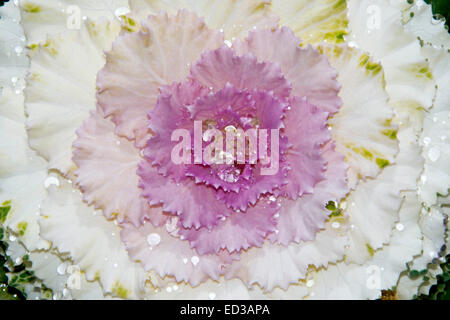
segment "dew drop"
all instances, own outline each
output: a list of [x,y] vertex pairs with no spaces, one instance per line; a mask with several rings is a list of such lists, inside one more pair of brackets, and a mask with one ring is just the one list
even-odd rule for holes
[[66,269],[67,267],[66,263],[64,263],[60,264],[57,268],[57,273],[60,275],[64,275],[66,273]]
[[340,223],[338,222],[333,222],[332,225],[332,227],[336,229],[340,227]]
[[21,54],[23,51],[23,47],[19,46],[16,46],[14,49],[14,50],[17,54]]
[[149,245],[154,246],[158,245],[160,243],[161,239],[160,235],[156,233],[152,233],[147,236],[147,241]]
[[396,226],[396,229],[399,231],[403,231],[404,229],[404,225],[400,223],[399,222]]
[[166,228],[167,232],[171,233],[176,231],[177,227],[177,219],[173,218],[170,219],[170,220],[166,222]]
[[428,152],[428,156],[431,161],[434,162],[438,160],[441,154],[439,148],[437,147],[432,147]]
[[197,256],[193,256],[191,259],[191,263],[195,266],[199,263],[199,257]]
[[52,185],[60,186],[58,185],[60,185],[59,180],[57,177],[51,176],[47,178],[44,182],[44,184],[45,188],[49,188]]
[[427,180],[427,176],[423,175],[422,175],[420,179],[423,184],[425,184]]
[[115,10],[115,15],[117,18],[121,18],[120,17],[129,13],[130,13],[130,9],[126,7],[120,7]]

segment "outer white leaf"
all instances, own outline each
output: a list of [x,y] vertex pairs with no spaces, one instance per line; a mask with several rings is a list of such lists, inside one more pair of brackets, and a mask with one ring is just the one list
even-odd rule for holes
[[[290,284],[298,284],[299,279],[305,279],[309,266],[313,266],[317,268],[326,267],[330,262],[334,262],[343,259],[344,249],[347,244],[344,221],[340,219],[339,220],[342,227],[337,228],[333,227],[331,222],[327,223],[326,228],[318,233],[315,240],[311,241],[306,241],[299,244],[292,244],[286,247],[281,245],[272,244],[268,241],[260,248],[252,248],[245,252],[241,253],[240,260],[232,264],[229,271],[225,274],[227,278],[238,277],[247,283],[249,287],[257,284],[261,286],[265,291],[269,292],[277,287],[286,290]],[[293,290],[296,291],[296,286],[293,286]]]
[[347,260],[355,262],[361,263],[370,258],[373,252],[389,242],[395,222],[398,221],[398,212],[401,206],[403,200],[402,191],[415,191],[418,178],[423,164],[423,160],[420,156],[420,147],[417,145],[416,138],[412,129],[404,124],[399,128],[398,136],[400,143],[400,152],[396,159],[395,165],[386,167],[382,173],[374,180],[365,181],[360,183],[357,188],[347,199],[347,208],[346,213],[349,217],[349,223],[352,225],[350,233],[350,245],[346,253]]
[[312,274],[309,280],[312,283],[308,298],[312,299],[375,299],[379,297],[382,289],[390,289],[397,284],[398,278],[400,274],[405,268],[406,263],[410,261],[421,249],[421,232],[417,225],[417,221],[420,207],[417,197],[414,192],[409,192],[406,197],[399,214],[400,218],[396,228],[393,233],[390,244],[381,248],[375,252],[371,258],[362,265],[354,264],[339,263],[328,267]]
[[29,253],[30,259],[32,262],[31,270],[35,271],[35,275],[45,284],[45,286],[53,290],[53,299],[68,299],[91,300],[104,299],[103,291],[98,281],[87,282],[85,275],[69,260],[64,260],[54,252],[48,252],[37,251]]
[[218,281],[209,280],[201,285],[194,287],[181,283],[177,283],[170,280],[164,280],[156,277],[152,279],[152,283],[157,283],[157,288],[151,289],[146,297],[148,299],[175,300],[183,300],[187,298],[194,300],[237,300],[260,299],[264,299],[264,296],[260,290],[255,290],[255,293],[250,292],[244,284],[239,279],[229,280],[225,280],[222,278]]
[[26,56],[24,47],[25,43],[25,39],[22,27],[20,24],[20,13],[13,1],[4,4],[0,9],[0,86],[15,86],[17,90],[21,89],[22,84],[20,80],[25,74],[28,64],[28,60]]
[[270,0],[248,0],[244,1],[226,0],[161,0],[157,1],[151,0],[130,0],[130,7],[132,11],[132,15],[136,16],[138,20],[143,20],[150,14],[157,14],[161,11],[165,11],[172,15],[181,9],[186,9],[195,13],[199,16],[203,18],[210,28],[223,30],[226,40],[232,40],[245,37],[253,27],[262,28],[277,27],[278,18],[269,8],[270,4]]
[[331,42],[343,42],[345,36],[348,32],[347,27],[348,23],[346,13],[347,15],[346,0],[317,0],[313,1],[303,0],[296,1],[272,0],[272,8],[280,18],[280,24],[289,26],[294,32],[298,36],[307,43],[318,43],[322,41]]
[[330,64],[338,71],[338,81],[342,86],[339,94],[343,102],[341,109],[330,119],[331,132],[336,144],[336,150],[345,156],[346,160],[349,164],[348,176],[350,187],[355,188],[359,178],[375,178],[387,164],[393,163],[398,150],[397,127],[391,124],[393,113],[392,107],[387,103],[388,97],[384,89],[384,80],[381,66],[371,61],[368,55],[359,50],[340,45],[335,46],[318,46],[328,57]]
[[22,241],[31,250],[49,248],[49,243],[39,238],[39,227],[37,223],[39,205],[45,194],[44,182],[47,176],[46,162],[30,149],[27,142],[27,135],[24,124],[25,120],[23,105],[23,94],[17,94],[8,88],[4,88],[0,103],[0,206],[7,206],[11,208],[8,214],[4,225],[21,236]]
[[425,168],[420,183],[420,195],[425,205],[430,206],[436,203],[437,199],[437,193],[446,196],[450,187],[450,86],[450,54],[447,49],[437,49],[427,45],[422,48],[423,55],[428,58],[430,62],[430,66],[437,84],[437,90],[432,109],[426,115],[423,126],[423,130],[421,140],[423,147],[423,156],[425,160]]
[[103,22],[95,23],[90,21],[85,23],[79,32],[66,34],[47,39],[45,43],[39,46],[31,61],[27,86],[25,106],[28,116],[27,123],[30,145],[41,155],[48,160],[50,169],[57,169],[65,174],[71,174],[75,167],[72,161],[72,144],[75,139],[75,131],[89,115],[89,111],[95,109],[95,84],[97,71],[105,64],[103,51],[110,48],[112,41],[119,31],[118,23]]
[[405,12],[407,22],[405,25],[405,29],[427,43],[437,46],[441,46],[447,49],[450,48],[450,38],[448,34],[448,31],[445,26],[445,19],[440,20],[433,17],[432,6],[426,3],[422,0],[416,0],[412,6]]
[[381,62],[385,73],[386,89],[390,98],[390,103],[400,115],[408,116],[415,124],[416,130],[420,130],[423,116],[422,109],[430,109],[435,91],[433,77],[428,65],[420,50],[420,45],[415,36],[404,30],[401,21],[401,12],[387,0],[348,0],[348,10],[350,34],[348,38],[350,44],[355,45],[368,52],[376,61]]
[[145,278],[145,274],[140,266],[130,261],[124,245],[120,239],[120,230],[115,223],[106,220],[101,213],[88,206],[82,201],[81,195],[69,182],[59,177],[60,185],[49,188],[49,196],[43,201],[41,209],[41,233],[43,237],[50,240],[60,253],[68,253],[76,266],[85,273],[88,281],[99,280],[105,292],[124,298],[135,298],[142,294]]
[[48,37],[52,37],[67,32],[71,32],[75,33],[81,30],[86,19],[97,20],[102,17],[111,21],[116,20],[119,22],[119,17],[128,11],[128,0],[21,0],[20,5],[22,20],[22,24],[25,30],[25,34],[29,45],[35,45],[45,42]]
[[430,265],[434,259],[438,259],[441,254],[446,254],[442,251],[442,247],[445,243],[446,228],[445,227],[445,217],[440,209],[436,207],[432,207],[430,210],[423,209],[419,219],[419,226],[423,234],[423,246],[422,251],[409,265],[409,269],[420,271],[428,269],[429,280],[424,282],[423,277],[412,279],[406,273],[400,278],[397,290],[399,298],[404,299],[411,299],[417,294],[429,294],[429,288],[437,281],[436,276],[442,272],[442,269],[436,264]]

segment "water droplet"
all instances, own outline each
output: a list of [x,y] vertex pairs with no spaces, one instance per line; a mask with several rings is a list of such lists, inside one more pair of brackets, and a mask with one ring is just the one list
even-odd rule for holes
[[49,176],[44,182],[44,184],[45,188],[49,188],[52,185],[60,186],[58,185],[60,185],[60,183],[58,178],[53,176]]
[[120,7],[115,10],[115,16],[118,18],[129,13],[130,13],[130,9],[126,7]]
[[149,245],[154,246],[158,245],[160,243],[161,239],[160,235],[156,233],[152,233],[147,236],[147,241]]
[[184,264],[187,264],[188,260],[187,258],[183,258],[183,260],[182,260]]
[[336,229],[340,227],[340,223],[338,222],[333,222],[332,225],[332,227]]
[[431,143],[431,138],[427,137],[426,136],[423,140],[423,144],[425,145],[429,145],[430,141]]
[[193,256],[191,259],[191,263],[195,266],[199,263],[199,259],[200,260],[198,256]]
[[440,156],[440,151],[438,147],[432,147],[428,152],[428,156],[431,161],[434,162],[438,160]]
[[224,41],[225,45],[228,45],[226,46],[230,47],[232,46],[232,42],[228,40],[226,40]]
[[420,179],[423,184],[425,184],[427,180],[427,176],[423,175],[422,175]]
[[14,49],[14,50],[17,54],[21,54],[23,51],[23,47],[19,46],[16,46]]
[[166,290],[169,294],[170,293],[172,292],[172,288],[171,287],[167,287]]
[[66,273],[66,269],[67,267],[66,263],[64,263],[60,264],[57,268],[57,273],[60,275],[64,275]]
[[166,222],[166,228],[167,232],[171,233],[176,231],[177,229],[177,220],[176,218],[172,218]]
[[400,223],[399,222],[396,226],[396,229],[399,231],[403,231],[404,229],[404,225]]
[[308,280],[306,286],[310,288],[314,285],[314,280]]
[[68,291],[65,287],[63,291],[63,296],[66,297],[69,295],[69,289]]
[[216,293],[212,292],[211,291],[208,295],[208,296],[210,300],[214,300],[216,297]]

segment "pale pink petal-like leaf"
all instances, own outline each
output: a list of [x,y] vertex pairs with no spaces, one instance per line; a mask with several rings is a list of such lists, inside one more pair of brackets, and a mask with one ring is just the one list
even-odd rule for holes
[[112,117],[113,121],[117,126],[116,130],[119,135],[132,139],[137,139],[138,145],[143,145],[148,138],[147,127],[147,113],[155,107],[160,87],[183,79],[188,75],[191,64],[196,61],[205,50],[219,48],[223,43],[223,35],[218,31],[211,31],[203,21],[194,14],[183,10],[172,16],[162,13],[156,16],[151,16],[141,23],[143,30],[135,33],[124,33],[115,40],[111,51],[106,54],[106,66],[99,72],[97,81],[98,91],[98,103],[106,115]]
[[119,221],[127,219],[137,225],[141,223],[145,217],[150,218],[156,224],[163,223],[165,219],[160,206],[149,206],[146,200],[140,196],[142,191],[138,186],[139,180],[136,171],[141,158],[138,150],[129,140],[117,136],[114,132],[114,125],[109,119],[104,119],[99,112],[93,111],[90,116],[77,131],[77,138],[74,143],[74,152],[73,159],[78,167],[76,171],[76,181],[83,191],[83,198],[90,204],[94,204],[96,208],[101,208],[108,219],[117,216]]
[[246,40],[236,40],[233,44],[233,48],[241,55],[250,53],[256,56],[260,62],[265,61],[269,61],[273,63],[278,63],[285,77],[291,83],[293,95],[300,97],[306,96],[309,102],[317,106],[330,113],[337,112],[341,104],[341,100],[338,96],[340,86],[336,79],[337,73],[330,65],[326,57],[310,46],[304,47],[300,47],[301,42],[293,33],[290,28],[285,27],[276,29],[258,30],[250,32]]

